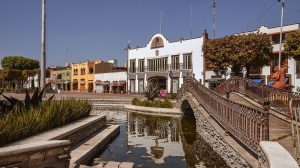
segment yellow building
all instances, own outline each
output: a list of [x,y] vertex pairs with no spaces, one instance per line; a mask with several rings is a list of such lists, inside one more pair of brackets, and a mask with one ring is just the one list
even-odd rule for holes
[[73,63],[72,66],[72,82],[71,80],[72,86],[72,91],[89,92],[93,92],[94,88],[94,82],[95,68],[95,64],[103,62],[102,61],[98,59],[95,61],[89,61],[78,63]]

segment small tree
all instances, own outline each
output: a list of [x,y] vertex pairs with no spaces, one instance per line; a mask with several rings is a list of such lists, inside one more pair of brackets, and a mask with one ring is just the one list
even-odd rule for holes
[[152,83],[149,83],[145,88],[144,86],[143,93],[143,94],[147,99],[152,101],[159,96],[159,92],[160,88],[156,82],[156,84]]
[[292,32],[287,34],[287,38],[284,45],[284,51],[287,55],[292,56],[300,56],[300,31],[295,31],[297,32]]

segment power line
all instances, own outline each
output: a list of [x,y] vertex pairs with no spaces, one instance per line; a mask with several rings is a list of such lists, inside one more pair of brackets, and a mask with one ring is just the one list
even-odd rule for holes
[[263,11],[261,15],[258,15],[260,16],[256,18],[252,23],[247,26],[247,29],[251,28],[251,27],[255,24],[267,14],[275,5],[275,4],[279,3],[275,1],[275,3],[272,3],[267,9]]

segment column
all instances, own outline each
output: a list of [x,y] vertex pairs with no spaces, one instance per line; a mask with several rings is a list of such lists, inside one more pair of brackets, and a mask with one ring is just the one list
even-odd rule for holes
[[136,67],[135,72],[135,89],[134,87],[136,94],[138,91],[138,80],[136,71],[138,66],[138,60],[136,57],[135,62],[135,69]]
[[181,72],[183,61],[183,56],[181,52],[179,55],[179,62],[180,68],[179,81],[179,88],[181,88],[182,83],[183,85],[182,71]]

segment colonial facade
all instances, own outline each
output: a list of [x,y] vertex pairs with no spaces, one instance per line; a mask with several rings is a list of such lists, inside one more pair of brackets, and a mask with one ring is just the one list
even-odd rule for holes
[[180,86],[183,82],[183,79],[189,75],[194,77],[199,80],[203,80],[203,52],[202,54],[203,37],[184,40],[184,39],[174,42],[170,42],[161,34],[155,34],[150,40],[146,46],[142,48],[136,48],[128,50],[128,91],[133,92],[142,92],[144,87],[150,82],[153,83],[157,83],[161,89],[164,89],[168,91],[168,93],[176,93]]
[[71,68],[70,66],[66,66],[66,67],[59,69],[56,71],[57,88],[61,90],[68,91],[72,90],[71,89]]
[[[237,34],[264,33],[268,35],[270,40],[273,47],[273,54],[269,66],[259,67],[250,67],[249,73],[249,77],[259,83],[261,82],[265,84],[269,84],[270,77],[274,70],[274,67],[278,65],[279,55],[280,27],[274,27],[270,28],[265,26],[260,26],[257,30],[248,32],[238,33]],[[284,54],[286,53],[282,52],[281,61],[281,64],[285,63],[289,66],[287,74],[287,78],[286,80],[288,84],[294,86],[294,90],[295,92],[299,86],[300,90],[300,58],[294,58]],[[230,77],[230,69],[226,75],[221,76],[216,74],[211,70],[206,69],[205,73],[206,79],[206,87],[214,87],[215,83],[219,83],[220,81]],[[292,24],[283,26],[283,34],[282,39],[284,43],[287,36],[289,32],[296,31],[300,31],[300,24]],[[283,45],[282,46],[282,51],[284,50]]]
[[94,82],[95,68],[95,64],[102,62],[102,61],[98,59],[99,60],[93,61],[89,61],[78,63],[73,63],[72,66],[71,82],[72,86],[71,85],[72,91],[89,92],[93,92],[94,88]]

